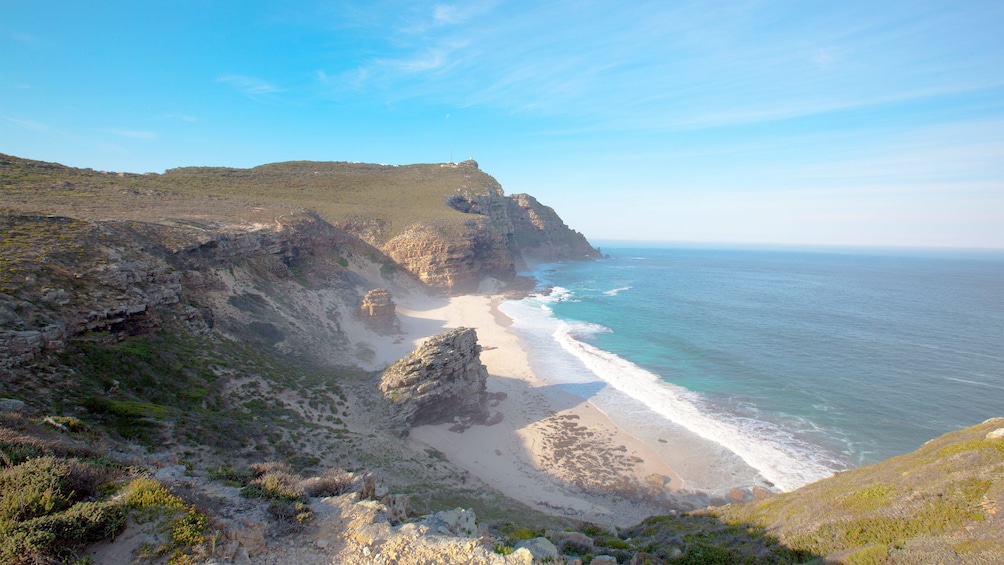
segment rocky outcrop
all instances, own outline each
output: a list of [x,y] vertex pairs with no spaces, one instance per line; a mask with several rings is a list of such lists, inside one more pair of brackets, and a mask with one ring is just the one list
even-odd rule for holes
[[526,267],[528,263],[567,260],[586,260],[600,258],[600,252],[591,246],[582,234],[570,229],[553,210],[526,194],[506,196],[495,179],[479,171],[472,171],[470,179],[481,186],[461,188],[446,198],[446,204],[455,210],[471,216],[459,227],[448,229],[424,223],[416,224],[384,245],[383,250],[399,264],[431,286],[453,294],[476,291],[480,281],[489,276],[506,282],[513,280],[517,270]]
[[490,276],[504,281],[515,277],[516,270],[513,258],[506,245],[504,235],[489,226],[484,218],[473,218],[466,222],[459,233],[424,224],[417,225],[389,241],[384,247],[384,251],[397,263],[431,287],[453,294],[461,294],[475,291],[482,279]]
[[475,329],[459,328],[432,337],[412,353],[386,369],[381,378],[379,390],[392,406],[391,427],[405,436],[411,426],[446,422],[458,417],[471,419],[476,422],[483,422],[487,418],[486,391],[487,369],[480,361],[480,350]]
[[514,246],[524,261],[550,262],[561,260],[582,260],[595,259],[601,256],[599,251],[591,246],[582,234],[569,228],[551,207],[542,205],[533,197],[527,194],[514,194],[509,197],[508,212],[512,222]]
[[[357,288],[385,281],[367,281],[350,268],[347,257],[357,257],[357,264],[382,264],[392,261],[377,249],[312,214],[282,214],[273,224],[255,225],[173,220],[157,223],[115,220],[83,221],[65,217],[11,214],[0,216],[0,232],[12,234],[0,243],[14,259],[0,268],[0,370],[31,363],[64,349],[66,342],[84,335],[110,343],[158,329],[166,320],[182,322],[198,333],[215,327],[234,338],[261,341],[284,352],[330,359],[347,355],[351,349],[339,327],[339,314],[359,307]],[[380,301],[374,294],[367,309],[376,329],[392,333],[398,327],[392,300]]]
[[391,294],[387,289],[377,288],[367,292],[362,301],[359,311],[360,317],[367,326],[374,331],[385,334],[400,332],[400,326],[396,311],[396,305],[393,300]]

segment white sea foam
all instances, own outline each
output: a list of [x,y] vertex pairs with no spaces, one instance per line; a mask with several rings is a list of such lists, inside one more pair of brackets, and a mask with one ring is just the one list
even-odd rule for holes
[[570,329],[571,336],[575,338],[591,337],[599,334],[610,333],[613,331],[609,328],[600,324],[586,322],[576,322],[574,325],[574,329]]
[[597,376],[621,392],[640,401],[657,413],[707,440],[720,444],[758,471],[779,489],[789,491],[831,475],[834,471],[813,457],[816,451],[811,446],[799,442],[767,421],[724,414],[711,415],[700,407],[700,395],[664,381],[658,375],[614,354],[578,340],[571,336],[577,330],[562,321],[553,336],[564,349],[580,360]]
[[[800,441],[774,424],[755,417],[742,417],[712,409],[699,394],[665,382],[658,376],[616,355],[581,341],[612,330],[602,325],[584,322],[568,322],[557,319],[548,305],[570,298],[574,293],[556,286],[550,296],[536,296],[520,301],[506,301],[499,308],[514,320],[513,328],[528,337],[543,377],[553,384],[594,387],[597,382],[604,383],[626,397],[623,404],[637,410],[643,407],[652,412],[651,425],[661,420],[668,425],[679,426],[704,439],[715,443],[730,451],[781,490],[790,490],[831,475],[840,465],[831,461],[828,455],[810,444]],[[615,401],[602,409],[616,412],[622,404]],[[564,356],[571,355],[578,363]]]
[[973,381],[971,380],[952,377],[946,377],[946,380],[977,386],[998,389],[1004,389],[1004,387],[988,383],[982,382]]
[[616,355],[574,338],[573,334],[582,331],[580,325],[561,322],[553,336],[563,348],[580,360],[599,378],[626,395],[642,403],[656,414],[688,429],[703,438],[720,444],[737,455],[781,490],[791,490],[833,474],[833,469],[823,462],[825,455],[811,445],[799,441],[773,424],[760,420],[722,414],[709,414],[697,394],[664,382],[658,376]]
[[615,296],[619,293],[623,291],[629,290],[633,287],[629,286],[624,287],[616,288],[609,290],[603,292],[604,295]]

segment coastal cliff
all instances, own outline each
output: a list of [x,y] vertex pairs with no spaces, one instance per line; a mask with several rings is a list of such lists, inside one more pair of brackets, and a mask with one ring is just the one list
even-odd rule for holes
[[279,232],[287,217],[308,214],[358,238],[385,255],[386,269],[397,269],[413,275],[440,292],[458,294],[474,290],[485,276],[507,281],[530,262],[593,259],[601,256],[580,233],[570,229],[553,211],[527,195],[506,196],[500,184],[473,161],[446,165],[435,164],[392,166],[337,162],[286,162],[245,169],[198,167],[173,169],[161,174],[108,173],[0,155],[4,210],[17,213],[54,215],[81,220],[125,220],[156,225],[195,226],[207,231],[233,232],[226,226],[245,228],[272,226]]
[[582,234],[570,229],[551,208],[544,206],[527,194],[506,195],[495,179],[481,172],[472,160],[457,165],[467,182],[445,198],[445,203],[452,209],[467,216],[460,225],[417,224],[385,243],[381,248],[408,270],[432,286],[453,293],[462,293],[476,290],[481,279],[491,277],[505,281],[512,280],[517,270],[533,262],[597,259],[602,255],[590,245]]
[[[185,168],[158,175],[107,173],[0,155],[0,561],[13,563],[72,562],[85,554],[95,562],[124,562],[143,554],[153,562],[280,563],[452,563],[616,562],[784,563],[828,560],[853,563],[998,562],[1004,554],[1000,538],[1004,420],[998,419],[930,442],[917,452],[777,495],[755,492],[753,502],[697,511],[661,498],[670,477],[655,475],[643,490],[605,489],[622,484],[617,472],[646,462],[569,414],[550,414],[537,397],[514,395],[525,385],[511,378],[509,395],[486,393],[486,357],[508,355],[497,336],[480,345],[473,329],[456,328],[396,304],[436,306],[430,295],[466,292],[489,276],[506,282],[528,262],[597,258],[598,251],[530,195],[508,195],[473,163],[396,167],[343,163],[282,163],[249,169]],[[399,437],[412,426],[453,420],[446,437],[485,438],[484,432],[513,427],[512,445],[488,441],[476,464],[496,469],[506,459],[585,468],[589,460],[605,472],[585,481],[569,476],[528,505],[507,496],[438,449]],[[410,323],[430,339],[415,351],[401,327]],[[653,516],[631,528],[613,507]],[[553,431],[528,449],[554,453],[521,453],[537,428]],[[524,427],[515,416],[539,408],[542,416]],[[571,508],[571,492],[594,502]],[[504,399],[507,416],[489,409]],[[578,521],[586,514],[604,522],[599,525]]]

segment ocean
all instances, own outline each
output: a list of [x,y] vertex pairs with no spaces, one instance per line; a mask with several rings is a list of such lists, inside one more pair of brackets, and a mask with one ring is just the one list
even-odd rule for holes
[[610,259],[542,265],[531,273],[551,292],[501,304],[500,309],[514,320],[512,327],[527,349],[534,369],[547,383],[581,396],[620,424],[658,448],[691,489],[720,494],[735,486],[763,486],[786,491],[844,470],[908,452],[939,435],[1004,414],[1004,254],[997,252],[831,251],[675,248],[604,248]]

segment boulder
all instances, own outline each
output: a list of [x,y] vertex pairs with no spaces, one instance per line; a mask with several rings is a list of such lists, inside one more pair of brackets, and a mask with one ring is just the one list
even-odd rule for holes
[[187,468],[183,465],[175,465],[158,469],[155,473],[155,478],[161,482],[177,482],[183,479],[187,472]]
[[422,522],[423,525],[427,526],[430,532],[436,534],[469,537],[473,537],[477,532],[476,515],[473,509],[467,509],[455,508],[457,509],[446,511],[441,511],[426,517]]
[[561,551],[565,553],[583,554],[592,552],[594,546],[594,542],[592,538],[583,533],[574,531],[568,532],[548,532],[550,537]]
[[367,292],[362,301],[359,311],[360,317],[366,326],[376,332],[385,334],[392,333],[400,333],[400,324],[396,312],[396,306],[389,291],[378,287]]
[[21,400],[8,398],[0,398],[0,413],[7,412],[17,412],[23,410],[26,404]]
[[515,547],[516,550],[525,549],[529,551],[533,556],[534,560],[541,561],[549,558],[553,560],[557,558],[559,553],[555,545],[544,537],[539,537],[531,539],[525,540],[518,543]]
[[387,368],[382,375],[379,389],[393,409],[389,425],[405,436],[411,426],[449,422],[458,417],[468,418],[475,423],[483,423],[488,416],[485,390],[488,373],[486,368],[481,362],[476,330],[468,328],[459,328],[432,337],[412,353]]
[[534,561],[535,561],[532,553],[527,548],[519,548],[505,558],[505,563],[508,565],[533,565]]

